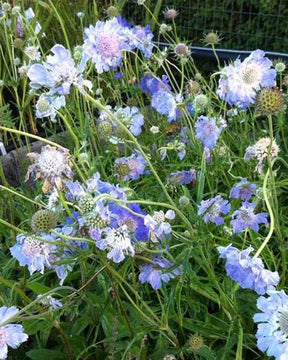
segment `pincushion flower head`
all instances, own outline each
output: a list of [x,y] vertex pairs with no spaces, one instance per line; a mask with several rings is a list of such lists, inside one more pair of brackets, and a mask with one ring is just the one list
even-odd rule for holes
[[231,224],[233,228],[233,233],[238,233],[249,228],[257,232],[259,231],[259,224],[267,224],[267,213],[262,213],[256,214],[254,213],[254,209],[256,205],[256,203],[250,203],[246,201],[245,200],[239,210],[234,211],[231,216],[231,217],[235,219],[231,221]]
[[123,181],[133,180],[137,180],[141,177],[140,176],[148,172],[145,171],[145,170],[147,163],[140,152],[136,151],[135,152],[135,153],[128,157],[124,157],[118,158],[115,161],[115,166],[116,176],[120,179],[125,180]]
[[169,271],[169,270],[174,264],[167,260],[162,258],[154,257],[153,262],[140,266],[140,270],[139,279],[141,283],[150,283],[150,284],[154,290],[158,290],[162,287],[162,282],[167,283],[171,279],[181,274],[179,267],[174,269]]
[[176,185],[185,185],[196,182],[196,175],[197,173],[195,169],[191,168],[190,170],[186,171],[184,170],[175,172],[170,174],[167,181],[169,184]]
[[39,89],[43,87],[49,89],[49,95],[64,96],[69,94],[72,85],[76,86],[81,92],[85,94],[84,86],[91,90],[92,86],[91,82],[83,79],[82,74],[84,67],[84,61],[77,68],[74,61],[71,56],[71,53],[64,46],[57,44],[52,47],[51,52],[54,54],[47,56],[46,61],[41,64],[34,64],[30,66],[27,75],[30,79],[30,86],[34,89]]
[[196,135],[195,138],[199,140],[203,146],[204,146],[210,149],[214,147],[215,147],[217,141],[220,135],[222,130],[222,129],[221,125],[220,127],[217,126],[215,118],[209,118],[205,116],[199,116],[195,124]]
[[225,266],[227,274],[243,288],[246,289],[252,289],[260,295],[264,294],[278,285],[279,281],[279,276],[278,272],[273,272],[266,269],[262,260],[263,259],[251,257],[250,254],[254,250],[251,246],[246,249],[241,251],[231,245],[231,244],[226,247],[218,247],[217,249],[220,255],[220,258],[226,259],[226,266]]
[[[115,108],[115,110],[114,114],[130,131],[134,136],[139,136],[142,130],[142,126],[144,125],[144,118],[137,107],[123,107],[125,108],[119,107],[121,108]],[[116,128],[116,134],[121,136],[123,132],[122,128],[115,122],[117,121],[113,121],[113,124]],[[124,137],[127,135],[123,133]]]
[[257,186],[256,184],[250,184],[247,180],[246,178],[242,178],[241,181],[233,185],[233,186],[230,192],[230,198],[237,199],[241,199],[247,201],[254,195],[256,194]]
[[288,360],[288,295],[282,290],[280,291],[272,290],[268,292],[268,297],[260,296],[257,301],[257,308],[262,312],[254,314],[254,322],[259,324],[256,334],[258,348],[262,351],[267,353],[268,356],[274,356],[276,360]]
[[242,62],[238,59],[232,64],[225,67],[222,71],[223,73],[220,78],[217,93],[222,100],[227,101],[229,105],[236,105],[242,108],[246,108],[255,102],[256,95],[256,91],[259,91],[261,87],[271,87],[275,86],[276,72],[272,67],[272,62],[266,57],[264,52],[258,49],[254,51]]
[[65,106],[65,97],[63,96],[59,96],[55,97],[49,96],[46,94],[41,94],[36,104],[36,117],[39,118],[50,117],[52,122],[54,122],[58,110],[63,106]]
[[2,306],[0,309],[0,360],[4,360],[7,359],[8,353],[8,345],[15,350],[20,344],[28,340],[28,335],[24,333],[23,326],[18,324],[6,324],[9,319],[15,316],[19,311],[15,306],[10,307]]
[[104,238],[99,238],[96,242],[96,246],[101,250],[108,250],[107,257],[108,259],[112,259],[116,264],[124,260],[126,255],[128,254],[133,257],[135,253],[127,227],[128,226],[124,225],[116,229],[112,228],[107,228],[103,229],[102,234],[104,234]]
[[32,174],[36,181],[38,178],[44,179],[44,183],[42,187],[42,190],[45,194],[55,186],[57,189],[61,189],[63,185],[67,178],[72,178],[73,174],[71,168],[72,164],[70,158],[69,150],[64,148],[58,148],[48,145],[41,148],[41,153],[32,153],[26,154],[34,163],[28,167],[28,170],[26,176],[26,182]]
[[202,200],[199,206],[198,205],[198,210],[197,214],[201,216],[202,214],[205,223],[211,222],[217,225],[218,226],[222,225],[224,223],[224,219],[222,215],[226,215],[230,210],[231,206],[226,199],[225,201],[220,195],[217,195],[217,196],[211,199],[206,200]]
[[259,162],[256,166],[255,171],[256,171],[260,174],[262,173],[262,169],[265,161],[269,157],[272,159],[278,156],[279,151],[280,151],[279,147],[276,142],[274,138],[272,141],[272,145],[270,137],[266,137],[258,140],[254,145],[250,146],[247,148],[243,159],[247,161],[255,159]]
[[170,223],[166,220],[173,220],[175,217],[175,212],[172,210],[168,210],[165,214],[162,210],[160,211],[155,211],[152,216],[150,215],[146,215],[144,219],[144,223],[149,229],[151,240],[152,242],[156,242],[164,240],[165,238],[169,238],[172,230]]
[[117,18],[114,18],[105,22],[98,20],[95,26],[90,25],[89,28],[85,28],[83,51],[87,58],[91,60],[95,65],[97,72],[100,74],[111,69],[115,69],[122,64],[123,51],[131,49],[130,40],[130,30],[120,24]]
[[143,52],[143,53],[146,58],[150,58],[152,54],[152,52],[154,45],[152,41],[153,35],[153,34],[150,29],[150,25],[148,25],[144,27],[138,26],[136,26],[132,29],[130,34],[132,43],[134,46],[136,48]]

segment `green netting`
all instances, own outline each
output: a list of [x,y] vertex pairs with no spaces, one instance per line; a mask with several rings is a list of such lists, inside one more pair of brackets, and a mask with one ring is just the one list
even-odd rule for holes
[[[161,9],[164,9],[173,7],[179,11],[179,15],[176,22],[181,39],[189,40],[195,46],[203,45],[202,41],[204,33],[211,31],[216,31],[223,36],[223,40],[220,47],[227,48],[233,48],[251,50],[258,48],[269,51],[288,52],[288,0],[173,0],[163,0]],[[137,5],[136,0],[128,1],[124,10],[127,18],[139,21],[145,20],[145,12],[143,7]],[[146,3],[153,12],[156,5],[157,0],[146,0]],[[162,10],[157,18],[161,22],[167,22]]]

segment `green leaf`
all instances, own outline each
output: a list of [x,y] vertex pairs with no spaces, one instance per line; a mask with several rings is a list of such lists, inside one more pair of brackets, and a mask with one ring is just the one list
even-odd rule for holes
[[51,290],[50,288],[42,284],[37,282],[34,282],[29,284],[26,286],[36,294],[38,295],[43,294]]
[[67,360],[68,358],[68,356],[64,353],[59,351],[44,349],[39,349],[35,350],[32,350],[26,353],[27,357],[33,360],[40,360],[38,359],[45,360]]

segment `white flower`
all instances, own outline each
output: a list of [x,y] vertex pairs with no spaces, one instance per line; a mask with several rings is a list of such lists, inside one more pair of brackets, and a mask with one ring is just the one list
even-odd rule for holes
[[38,52],[38,47],[34,46],[29,46],[25,48],[24,53],[28,56],[30,60],[35,61],[39,61],[41,59],[41,55],[39,51]]

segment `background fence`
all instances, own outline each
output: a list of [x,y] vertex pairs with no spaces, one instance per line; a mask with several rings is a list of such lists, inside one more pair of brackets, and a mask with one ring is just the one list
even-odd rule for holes
[[[217,31],[223,38],[220,47],[225,48],[251,50],[258,48],[268,51],[272,51],[288,53],[288,0],[163,0],[161,10],[158,15],[159,22],[166,22],[162,9],[173,7],[178,10],[177,27],[179,31],[180,38],[191,42],[191,45],[198,46],[202,45],[203,34],[210,31]],[[138,22],[145,19],[145,11],[142,6],[138,6],[136,0],[129,0],[124,7],[124,14],[127,18],[132,19]],[[146,4],[153,12],[159,1],[153,0],[146,0]]]

